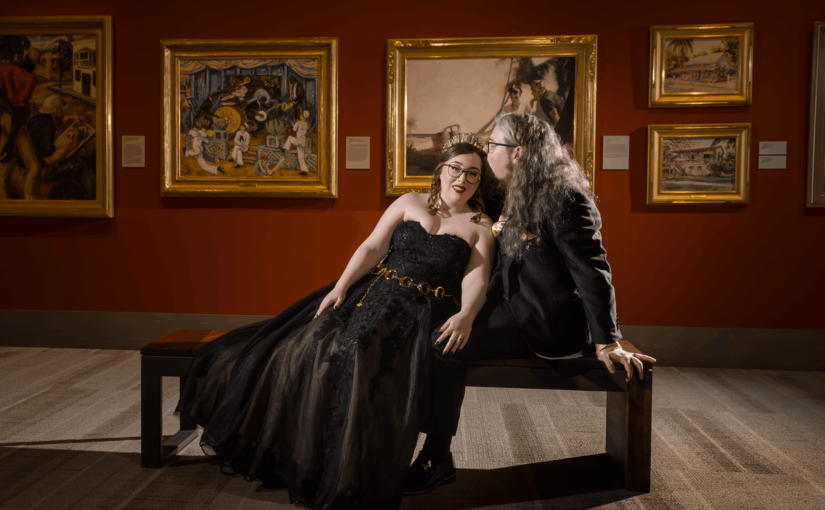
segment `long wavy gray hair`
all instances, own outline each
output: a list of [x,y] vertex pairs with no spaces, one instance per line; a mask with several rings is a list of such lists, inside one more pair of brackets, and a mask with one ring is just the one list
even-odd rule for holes
[[[561,214],[569,200],[576,191],[591,199],[595,199],[584,171],[576,161],[550,125],[534,116],[520,113],[511,113],[497,116],[495,121],[502,133],[507,144],[521,146],[521,155],[514,167],[507,188],[504,212],[507,221],[499,239],[501,249],[509,256],[519,261],[524,251],[523,233],[527,230],[540,237],[552,236],[552,230],[561,228],[564,220]],[[505,148],[511,152],[515,148]]]

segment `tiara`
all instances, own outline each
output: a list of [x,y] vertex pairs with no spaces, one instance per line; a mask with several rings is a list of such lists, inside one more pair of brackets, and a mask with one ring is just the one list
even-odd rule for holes
[[442,152],[447,150],[454,145],[460,143],[468,143],[478,148],[483,150],[484,146],[483,145],[475,134],[471,132],[466,133],[459,133],[453,136],[444,144],[442,148]]

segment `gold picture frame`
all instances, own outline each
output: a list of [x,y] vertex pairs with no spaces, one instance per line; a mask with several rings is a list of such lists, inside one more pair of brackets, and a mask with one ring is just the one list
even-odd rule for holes
[[338,38],[296,38],[292,39],[255,39],[161,40],[161,103],[162,159],[161,197],[200,196],[336,198],[338,190],[337,156],[338,134]]
[[737,23],[733,24],[653,26],[650,32],[650,63],[649,108],[722,106],[748,106],[752,104],[752,83],[754,23]]
[[[398,196],[408,192],[421,192],[428,189],[440,145],[455,131],[473,131],[484,141],[492,130],[494,115],[510,110],[552,118],[551,122],[584,169],[592,186],[595,178],[594,165],[596,108],[597,35],[570,36],[430,39],[389,39],[387,45],[387,108],[386,196]],[[529,103],[532,93],[537,102]],[[513,94],[523,99],[516,103]]]
[[[12,132],[17,131],[9,161],[0,163],[0,216],[59,217],[114,217],[112,86],[112,20],[110,16],[0,17],[0,35],[4,40],[0,54],[0,65],[14,66],[24,81],[29,77],[33,84],[31,92],[12,99],[2,90],[4,106],[0,111],[0,153]],[[25,115],[25,121],[12,121],[14,109]]]
[[729,124],[649,125],[648,130],[648,163],[647,204],[747,204],[749,200],[749,161],[751,125],[747,123]]
[[825,22],[815,22],[812,40],[811,67],[811,84],[809,108],[809,124],[808,169],[806,199],[806,207],[825,207]]

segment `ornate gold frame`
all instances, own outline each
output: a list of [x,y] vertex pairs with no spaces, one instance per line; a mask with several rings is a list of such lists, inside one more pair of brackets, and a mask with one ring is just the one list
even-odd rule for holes
[[579,36],[428,39],[422,40],[390,39],[387,43],[387,109],[386,196],[399,196],[405,193],[427,191],[432,177],[422,176],[406,176],[406,110],[407,98],[406,77],[407,59],[432,59],[484,57],[497,58],[556,56],[577,57],[575,92],[576,96],[574,137],[575,157],[585,170],[592,187],[594,183],[595,126],[596,118],[596,71],[597,35]]
[[[751,124],[747,123],[731,124],[648,125],[648,157],[647,204],[697,204],[701,203],[728,204],[747,204],[749,200],[749,164]],[[661,185],[663,138],[708,138],[710,137],[734,137],[737,141],[734,191],[709,191],[705,192],[687,191],[662,191]]]
[[[338,38],[297,38],[293,39],[252,39],[160,40],[162,82],[161,87],[161,128],[163,145],[161,153],[161,196],[225,196],[246,197],[337,198],[338,178],[337,170],[338,62]],[[238,58],[250,59],[269,58],[319,58],[318,75],[318,140],[319,168],[317,181],[299,180],[275,180],[263,178],[180,178],[179,164],[182,153],[180,145],[180,129],[179,60],[184,59],[210,59]]]
[[112,43],[112,16],[50,16],[46,17],[24,17],[0,18],[0,34],[77,34],[94,34],[96,38],[97,55],[96,66],[97,83],[96,122],[96,200],[44,200],[38,199],[28,200],[20,199],[0,200],[0,216],[95,217],[114,218],[114,211],[112,83],[112,64],[113,60]]
[[[650,63],[649,108],[677,107],[730,106],[748,106],[752,104],[752,82],[754,23],[738,23],[738,24],[651,26],[650,37]],[[663,89],[665,74],[664,59],[665,55],[664,38],[703,38],[736,37],[740,39],[740,70],[736,92],[699,92],[665,93]]]
[[825,207],[825,64],[825,22],[816,22],[814,28],[812,42],[811,67],[811,86],[809,108],[809,143],[808,172],[806,196],[806,207]]

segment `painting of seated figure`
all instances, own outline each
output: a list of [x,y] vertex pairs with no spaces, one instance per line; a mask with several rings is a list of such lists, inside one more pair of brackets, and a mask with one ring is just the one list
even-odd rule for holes
[[473,133],[481,143],[486,142],[494,129],[496,116],[514,113],[531,115],[547,123],[583,167],[592,185],[594,179],[596,59],[597,37],[592,35],[553,37],[460,39],[388,40],[387,196],[426,190],[443,146],[453,135]]

